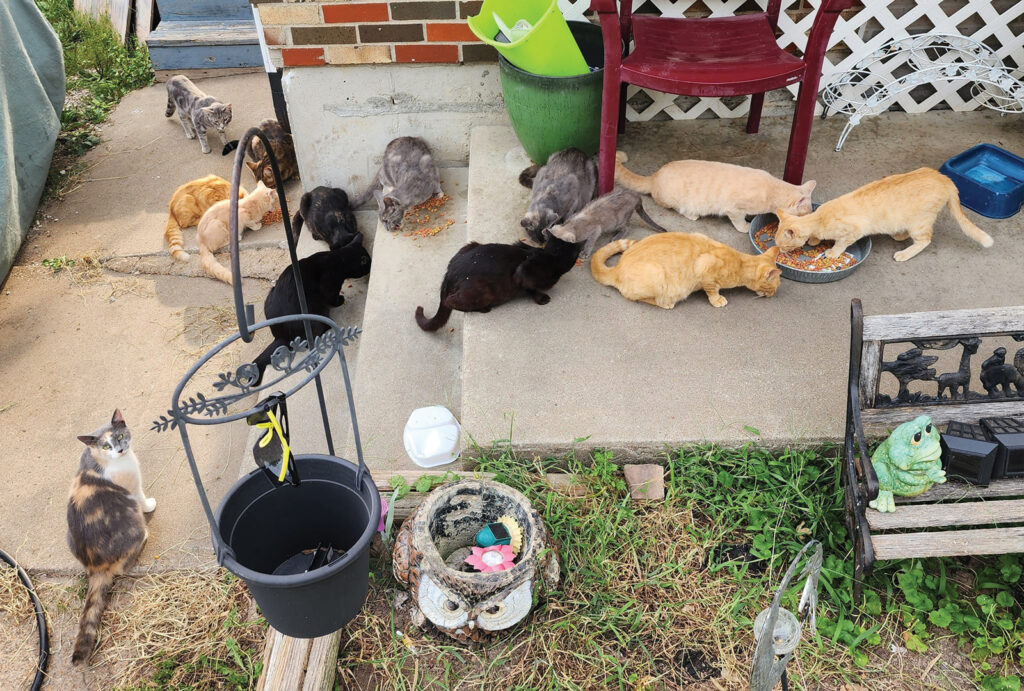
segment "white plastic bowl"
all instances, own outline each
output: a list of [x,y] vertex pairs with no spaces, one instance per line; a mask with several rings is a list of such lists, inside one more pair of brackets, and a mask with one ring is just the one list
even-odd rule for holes
[[407,422],[404,430],[403,439],[406,452],[416,465],[426,468],[447,464],[457,460],[461,452],[461,426],[452,413],[443,406],[431,406],[414,410]]

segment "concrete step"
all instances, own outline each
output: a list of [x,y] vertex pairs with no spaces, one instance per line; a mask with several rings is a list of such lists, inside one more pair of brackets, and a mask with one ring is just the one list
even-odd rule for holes
[[[442,188],[452,198],[439,216],[455,220],[452,226],[433,237],[419,238],[406,236],[413,226],[393,234],[378,226],[359,349],[360,355],[353,388],[365,460],[378,480],[387,480],[394,472],[418,469],[405,452],[402,435],[406,421],[415,408],[433,405],[445,405],[459,418],[461,397],[462,315],[454,312],[448,324],[436,333],[423,332],[414,321],[415,306],[422,306],[428,315],[434,314],[438,304],[439,289],[448,261],[466,241],[467,168],[441,169]],[[350,434],[345,445],[345,453],[353,454],[354,445]],[[461,461],[441,469],[454,469]]]
[[[406,455],[401,435],[410,412],[418,407],[441,404],[460,416],[461,313],[455,313],[447,326],[433,335],[424,332],[415,324],[414,309],[421,304],[430,315],[437,307],[439,287],[449,259],[466,241],[467,168],[441,169],[442,188],[452,199],[439,216],[456,221],[451,227],[432,237],[420,238],[405,236],[414,226],[393,234],[378,226],[375,211],[365,210],[357,213],[358,226],[365,231],[373,259],[370,277],[345,284],[346,303],[331,313],[340,326],[359,325],[364,333],[344,350],[354,396],[364,456],[377,481],[389,479],[395,472],[418,469]],[[296,453],[323,453],[328,451],[315,388],[312,383],[288,400],[292,447]],[[341,367],[332,362],[322,373],[330,428],[337,455],[354,461],[356,457]],[[323,248],[303,232],[297,252],[302,256]],[[251,434],[240,469],[246,473],[252,466],[251,447],[256,438]],[[254,355],[269,341],[269,335],[251,348]],[[457,463],[444,468],[462,467]]]
[[163,19],[147,38],[146,43],[155,70],[179,70],[186,69],[259,67],[263,65],[255,23],[250,14],[249,18],[215,18],[187,21],[183,20]]
[[[846,337],[842,311],[837,311],[838,328],[828,332],[813,324],[822,318],[814,306],[823,289],[786,282],[772,300],[759,299],[744,289],[727,291],[728,307],[713,309],[700,291],[671,311],[625,300],[614,288],[597,285],[587,266],[577,266],[550,291],[551,303],[541,306],[522,298],[485,314],[465,313],[463,329],[462,425],[480,443],[509,438],[520,453],[561,454],[571,449],[610,448],[619,460],[654,457],[664,452],[666,445],[709,440],[735,444],[753,438],[747,427],[761,429],[763,441],[817,440],[835,433],[836,419],[817,415],[823,380],[806,387],[783,372],[789,356],[812,362],[827,350],[830,361],[840,354]],[[468,239],[483,242],[513,242],[521,237],[520,219],[528,205],[529,191],[517,185],[517,175],[528,162],[510,127],[475,127],[471,137]],[[669,230],[700,231],[749,253],[749,241],[720,218],[691,222],[644,199],[645,209]],[[667,161],[686,157],[681,150],[667,152],[652,141],[633,142],[628,132],[622,141],[640,171],[652,171]],[[651,231],[634,217],[629,237],[645,238]],[[837,367],[828,382],[839,382],[846,370]],[[793,338],[805,330],[818,333],[815,339]],[[793,327],[773,328],[784,317]]]

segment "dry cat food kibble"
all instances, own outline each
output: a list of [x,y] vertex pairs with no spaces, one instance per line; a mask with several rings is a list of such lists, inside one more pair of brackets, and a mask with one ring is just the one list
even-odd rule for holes
[[[816,246],[812,247],[805,245],[797,250],[780,253],[776,263],[789,267],[805,271],[818,272],[829,272],[842,270],[854,266],[858,260],[848,252],[843,252],[837,259],[832,259],[825,256],[825,252],[832,247],[834,243],[828,240],[823,240]],[[778,221],[764,225],[755,235],[755,242],[758,248],[764,251],[769,247],[769,242],[773,240],[778,227]]]
[[454,219],[449,218],[442,220],[434,215],[442,209],[451,198],[447,195],[440,197],[432,197],[426,201],[407,210],[404,217],[403,225],[407,224],[418,227],[408,232],[403,233],[403,236],[421,238],[433,236],[450,227],[454,224]]
[[280,208],[276,208],[265,213],[261,220],[261,221],[264,226],[280,222],[282,221],[282,212]]

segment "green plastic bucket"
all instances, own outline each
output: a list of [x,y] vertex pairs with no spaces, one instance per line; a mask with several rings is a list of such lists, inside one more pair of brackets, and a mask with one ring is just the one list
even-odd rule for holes
[[516,67],[503,57],[499,56],[499,68],[503,95],[507,111],[516,135],[529,157],[536,163],[544,164],[552,153],[574,146],[589,155],[595,155],[599,149],[603,71],[603,46],[601,28],[588,22],[569,22],[568,26],[572,36],[588,63],[599,69],[582,75],[555,77],[532,74]]
[[[480,40],[492,46],[509,62],[524,71],[544,76],[570,76],[588,73],[587,63],[574,41],[556,0],[484,0],[479,15],[467,19],[468,26]],[[495,13],[507,27],[513,27],[520,20],[526,20],[532,27],[527,34],[516,40],[501,42],[496,39],[501,29],[494,17]]]

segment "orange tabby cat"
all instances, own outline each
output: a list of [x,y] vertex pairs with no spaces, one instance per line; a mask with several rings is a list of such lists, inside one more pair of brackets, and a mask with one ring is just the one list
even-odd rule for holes
[[[204,214],[198,225],[197,237],[202,268],[211,276],[229,284],[233,283],[231,271],[219,263],[212,253],[230,242],[229,222],[230,208],[230,200],[225,199],[211,206]],[[276,190],[266,187],[261,180],[254,190],[238,202],[238,229],[241,234],[247,228],[258,230],[262,225],[261,219],[269,211],[278,206],[278,199]]]
[[823,204],[810,215],[795,217],[781,209],[776,212],[780,220],[775,240],[777,245],[786,251],[797,249],[807,243],[815,246],[822,240],[835,240],[835,245],[824,254],[830,258],[837,258],[854,242],[869,234],[887,234],[899,241],[909,238],[914,241],[910,246],[893,254],[896,261],[906,261],[920,253],[931,242],[934,223],[939,212],[946,205],[964,233],[987,249],[993,245],[993,239],[969,220],[962,211],[957,189],[951,180],[932,168],[923,167],[911,172],[887,176]]
[[799,186],[785,182],[762,170],[714,161],[682,160],[667,163],[650,176],[640,176],[627,169],[621,164],[629,158],[620,150],[616,155],[615,180],[628,189],[650,194],[655,202],[664,207],[671,208],[692,221],[704,216],[727,216],[739,232],[748,232],[745,216],[771,212],[780,207],[799,215],[808,213],[812,210],[811,195],[816,185],[815,181],[809,181]]
[[[183,246],[182,229],[197,225],[205,211],[217,202],[228,198],[231,186],[229,182],[216,175],[209,175],[186,183],[176,189],[169,203],[169,216],[165,228],[165,237],[171,254],[176,261],[187,261],[189,257]],[[239,198],[245,197],[245,189],[239,187]]]
[[[779,286],[781,271],[775,263],[779,250],[774,246],[762,255],[747,255],[702,234],[693,233],[665,232],[637,241],[626,239],[610,243],[597,251],[591,259],[591,273],[599,283],[616,287],[626,299],[646,302],[669,310],[697,289],[703,289],[713,307],[724,307],[728,302],[718,291],[743,285],[761,296],[773,296]],[[608,267],[605,261],[621,251],[622,255],[616,267]]]

